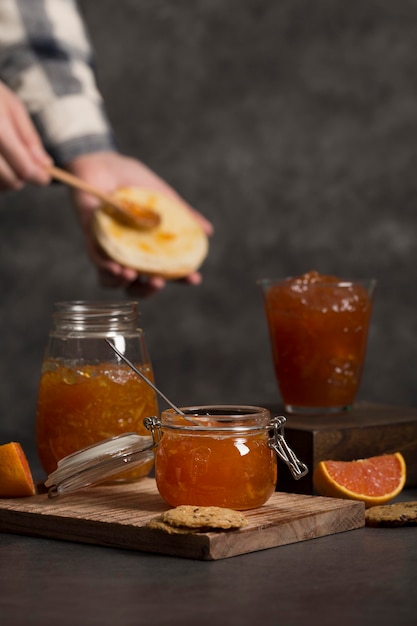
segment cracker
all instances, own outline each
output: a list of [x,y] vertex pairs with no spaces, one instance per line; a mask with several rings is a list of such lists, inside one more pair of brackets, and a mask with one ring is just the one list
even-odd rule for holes
[[248,521],[244,514],[238,511],[222,507],[206,506],[181,505],[162,514],[162,521],[172,526],[177,527],[202,530],[204,529],[221,530],[238,529],[247,525]]
[[145,526],[149,528],[163,531],[169,534],[188,534],[197,532],[196,530],[184,528],[176,527],[169,524],[163,520],[161,515],[151,519]]
[[402,526],[417,525],[417,501],[411,501],[409,502],[400,502],[388,505],[381,505],[371,507],[365,511],[365,521],[367,526],[388,527],[395,527]]

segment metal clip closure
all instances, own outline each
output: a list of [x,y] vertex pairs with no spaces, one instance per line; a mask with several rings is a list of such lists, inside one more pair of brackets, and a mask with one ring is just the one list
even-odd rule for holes
[[150,431],[152,435],[154,445],[157,446],[160,442],[162,437],[161,422],[160,418],[156,416],[152,416],[144,419],[143,422],[146,429]]
[[298,480],[308,473],[308,467],[301,461],[297,457],[293,451],[288,445],[284,436],[284,425],[287,419],[283,416],[276,416],[271,421],[274,432],[272,437],[268,441],[268,446],[275,451],[281,460],[287,464],[294,479]]

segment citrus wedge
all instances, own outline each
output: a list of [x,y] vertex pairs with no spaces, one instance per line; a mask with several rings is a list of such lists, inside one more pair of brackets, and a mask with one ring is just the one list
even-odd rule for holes
[[26,457],[20,444],[15,442],[11,442],[6,444],[0,445],[0,497],[20,497],[35,495],[35,488],[30,468]]
[[391,500],[400,493],[404,486],[406,478],[406,463],[400,452],[351,461],[336,461],[328,460],[319,462],[313,474],[313,486],[320,495],[364,501],[366,507],[383,504]]

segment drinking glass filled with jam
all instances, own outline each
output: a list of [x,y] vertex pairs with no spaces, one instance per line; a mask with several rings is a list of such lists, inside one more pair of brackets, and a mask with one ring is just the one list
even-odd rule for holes
[[264,279],[259,281],[264,297],[264,304],[269,330],[275,374],[286,411],[292,413],[316,414],[342,411],[352,406],[358,390],[365,358],[372,307],[372,301],[376,280],[343,280],[334,276],[322,275],[313,270],[301,276],[282,280]]
[[[143,330],[138,327],[138,311],[136,302],[103,303],[99,302],[56,302],[53,317],[53,327],[50,332],[43,362],[38,394],[36,425],[37,448],[40,461],[46,473],[50,474],[56,469],[58,461],[65,457],[100,441],[128,432],[149,435],[143,424],[143,419],[158,412],[157,402],[154,390],[125,364],[104,340],[110,337],[113,344],[153,382],[153,373],[145,342]],[[117,480],[134,480],[148,474],[153,464],[153,459],[136,470],[118,475]]]

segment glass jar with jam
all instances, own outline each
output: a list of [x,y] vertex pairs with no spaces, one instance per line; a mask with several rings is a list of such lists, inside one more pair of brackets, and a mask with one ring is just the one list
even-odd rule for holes
[[199,506],[216,506],[242,510],[257,508],[266,502],[277,488],[277,455],[288,464],[295,479],[305,475],[307,468],[287,446],[282,431],[285,417],[271,418],[270,412],[265,408],[249,406],[201,406],[181,409],[182,415],[171,409],[164,411],[160,417],[147,418],[144,423],[152,433],[155,445],[155,475],[158,491],[165,501],[174,507],[184,504]]
[[276,489],[277,475],[277,456],[287,465],[294,479],[302,478],[309,470],[288,445],[284,436],[285,416],[271,416],[267,409],[254,406],[219,406],[215,405],[164,410],[161,417],[151,416],[144,419],[145,428],[153,435],[145,436],[134,433],[125,433],[99,442],[60,460],[57,469],[49,475],[45,483],[49,497],[55,497],[104,482],[119,474],[122,468],[140,468],[156,455],[156,484],[160,494],[169,505],[176,506],[187,504],[194,506],[219,506],[241,510],[256,508],[265,503]]
[[337,412],[349,409],[354,402],[359,386],[365,359],[376,280],[348,280],[312,271],[301,276],[283,279],[263,279],[258,282],[263,292],[265,312],[268,324],[275,373],[285,410],[289,413],[311,414]]
[[[43,362],[37,402],[36,433],[38,456],[47,475],[55,470],[59,460],[103,440],[128,432],[149,435],[143,424],[144,417],[158,414],[157,400],[154,390],[124,363],[105,341],[109,339],[149,380],[153,381],[153,372],[146,346],[143,330],[138,327],[138,303],[129,301],[115,303],[74,301],[56,303],[53,318],[53,327],[50,332]],[[148,474],[154,462],[150,457],[140,468],[115,476],[113,480],[135,480]]]

